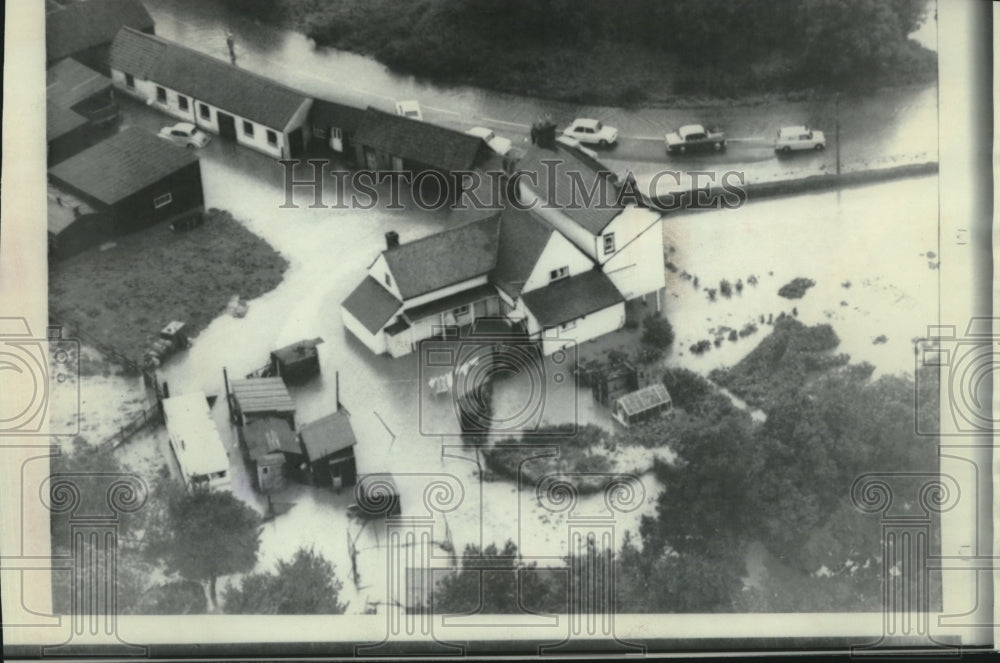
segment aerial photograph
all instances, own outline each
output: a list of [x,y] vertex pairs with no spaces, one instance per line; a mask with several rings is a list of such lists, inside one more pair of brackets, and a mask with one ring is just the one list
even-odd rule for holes
[[[48,275],[49,325],[59,330],[61,378],[47,403],[55,447],[44,498],[51,511],[51,550],[74,563],[52,573],[52,611],[68,616],[106,591],[118,615],[447,615],[459,624],[488,615],[522,615],[521,625],[558,614],[863,613],[882,611],[887,577],[928,611],[940,610],[941,579],[905,573],[879,519],[878,491],[864,477],[886,471],[926,477],[938,472],[939,373],[915,362],[939,305],[938,6],[923,0],[45,0]],[[923,523],[922,551],[940,549],[938,517],[915,491],[894,507]],[[82,514],[111,507],[114,526],[88,524]]]

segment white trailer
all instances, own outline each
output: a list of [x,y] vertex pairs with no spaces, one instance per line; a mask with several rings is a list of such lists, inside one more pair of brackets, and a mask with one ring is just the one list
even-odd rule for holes
[[206,396],[203,392],[195,392],[164,399],[163,404],[165,420],[171,449],[176,459],[188,490],[198,488],[214,490],[231,490],[231,481],[229,459],[227,451],[211,416]]

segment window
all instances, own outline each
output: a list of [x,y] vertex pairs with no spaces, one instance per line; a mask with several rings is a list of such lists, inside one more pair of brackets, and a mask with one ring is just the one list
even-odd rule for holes
[[210,120],[211,116],[210,110],[208,106],[204,104],[199,104],[200,115],[203,119]]
[[453,309],[453,314],[456,316],[465,315],[469,313],[469,305],[463,305]]
[[168,205],[172,202],[172,195],[169,193],[167,193],[162,195],[155,198],[153,202],[154,208],[159,209]]
[[277,135],[274,131],[268,130],[266,136],[267,134],[267,142],[271,145],[277,145],[278,141],[277,139]]
[[386,285],[391,287],[392,283],[390,275],[387,273],[385,276],[385,281]]
[[125,83],[128,88],[135,89],[135,80],[133,75],[126,73],[125,76]]
[[564,266],[554,270],[550,271],[550,280],[554,281],[568,276],[568,266]]
[[178,106],[180,110],[188,111],[189,107],[189,103],[188,98],[182,95],[178,95]]
[[243,130],[244,134],[248,137],[254,137],[254,127],[252,123],[248,121],[243,121]]
[[613,253],[615,250],[615,242],[613,233],[609,233],[603,237],[604,245],[604,253],[605,255]]
[[269,472],[269,467],[265,466],[261,468],[262,470],[262,474],[267,475]]
[[167,94],[165,88],[158,86],[157,85],[156,92],[157,101],[161,103],[167,103]]

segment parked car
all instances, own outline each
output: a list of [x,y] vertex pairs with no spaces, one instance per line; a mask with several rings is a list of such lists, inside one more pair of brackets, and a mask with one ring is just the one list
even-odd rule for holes
[[418,101],[414,100],[397,101],[396,108],[396,113],[401,116],[417,120],[423,120],[421,109]]
[[565,146],[579,150],[594,159],[598,158],[597,152],[581,144],[577,139],[564,135],[556,137],[557,142]]
[[701,124],[682,125],[676,132],[666,134],[665,143],[667,152],[683,154],[689,151],[704,150],[712,150],[721,151],[726,149],[726,140],[724,132],[714,129],[709,131]]
[[482,127],[473,127],[465,133],[482,139],[493,151],[502,156],[508,153],[512,146],[512,142],[508,139],[503,137],[497,136],[493,130]]
[[599,120],[586,118],[577,118],[563,131],[563,135],[573,138],[582,143],[599,145],[603,147],[614,144],[618,137],[618,131],[613,127],[602,124]]
[[158,135],[179,145],[192,149],[204,147],[210,140],[209,136],[197,128],[191,123],[185,122],[181,122],[171,126],[165,127],[161,129]]
[[778,132],[774,148],[777,153],[789,153],[793,151],[810,150],[820,150],[825,149],[826,141],[823,131],[813,130],[804,125],[780,128]]

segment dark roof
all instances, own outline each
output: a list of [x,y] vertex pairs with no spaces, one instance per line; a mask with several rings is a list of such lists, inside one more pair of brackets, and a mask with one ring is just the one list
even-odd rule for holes
[[[560,208],[563,213],[592,234],[597,235],[625,208],[617,204],[620,189],[613,172],[598,161],[577,150],[561,146],[550,149],[535,146],[529,149],[516,165],[517,170],[537,174],[537,186],[525,175],[520,181],[530,186],[540,198]],[[581,185],[587,193],[595,187],[595,182],[600,187],[590,205],[584,205],[578,194],[573,205],[574,186],[579,193]],[[549,174],[553,166],[545,162],[554,162],[555,180],[550,182]],[[578,173],[581,181],[574,185],[570,173]]]
[[144,31],[154,29],[154,21],[143,5],[139,0],[87,0],[71,4],[46,14],[46,57],[49,62],[61,59],[90,48],[111,42],[120,29],[126,26]]
[[46,70],[46,124],[47,140],[51,141],[87,123],[87,118],[73,111],[72,107],[112,87],[112,80],[72,59],[64,59]]
[[520,210],[509,208],[503,212],[500,229],[498,251],[495,269],[492,274],[492,281],[514,299],[519,296],[526,280],[528,279],[543,251],[553,231],[551,227],[539,219],[529,210]]
[[338,127],[349,132],[355,132],[361,124],[365,115],[365,111],[359,108],[315,97],[311,110],[312,122]]
[[277,453],[287,453],[301,455],[303,452],[295,433],[287,421],[281,418],[273,417],[266,417],[249,422],[243,429],[243,435],[249,454],[255,462],[270,454]]
[[485,284],[450,295],[404,311],[408,319],[413,322],[447,311],[485,299],[491,296],[496,296],[496,290],[494,286],[489,284]]
[[323,343],[323,339],[318,337],[310,340],[302,340],[271,352],[271,357],[284,364],[288,365],[308,358],[317,357],[318,353],[317,348],[318,344]]
[[655,383],[648,386],[620,397],[617,401],[627,415],[633,415],[671,403],[671,399],[665,387],[662,383]]
[[595,269],[576,276],[559,280],[545,287],[525,293],[521,295],[527,307],[544,328],[553,327],[601,310],[623,301],[623,297],[607,276],[602,272]]
[[188,150],[139,128],[130,127],[49,169],[49,175],[58,183],[63,183],[96,200],[107,205],[112,205],[129,196],[198,161],[198,157]]
[[308,424],[300,428],[300,436],[308,457],[310,461],[315,461],[355,445],[357,441],[350,423],[350,419],[346,412],[340,410]]
[[47,209],[48,232],[57,236],[78,220],[81,216],[94,214],[95,210],[84,201],[70,193],[61,191],[50,183],[47,186]]
[[447,230],[383,251],[384,256],[398,288],[405,300],[489,273],[495,267],[497,254],[500,214],[491,216]]
[[355,143],[370,146],[401,158],[450,172],[471,169],[482,155],[489,149],[481,139],[455,130],[392,114],[368,107],[355,137]]
[[110,55],[111,67],[171,88],[189,96],[273,129],[283,130],[289,123],[294,114],[310,99],[303,94],[273,81],[210,56],[157,37],[126,28],[120,31],[112,44]]
[[236,379],[230,380],[230,390],[239,405],[241,411],[245,414],[263,412],[295,412],[295,406],[282,379],[275,377],[270,378]]
[[403,304],[369,275],[359,285],[343,302],[342,306],[369,331],[373,334],[377,333],[390,318],[399,310]]
[[46,72],[46,99],[47,103],[69,108],[91,97],[108,89],[112,86],[112,81],[107,77],[72,59],[66,59],[48,68]]

